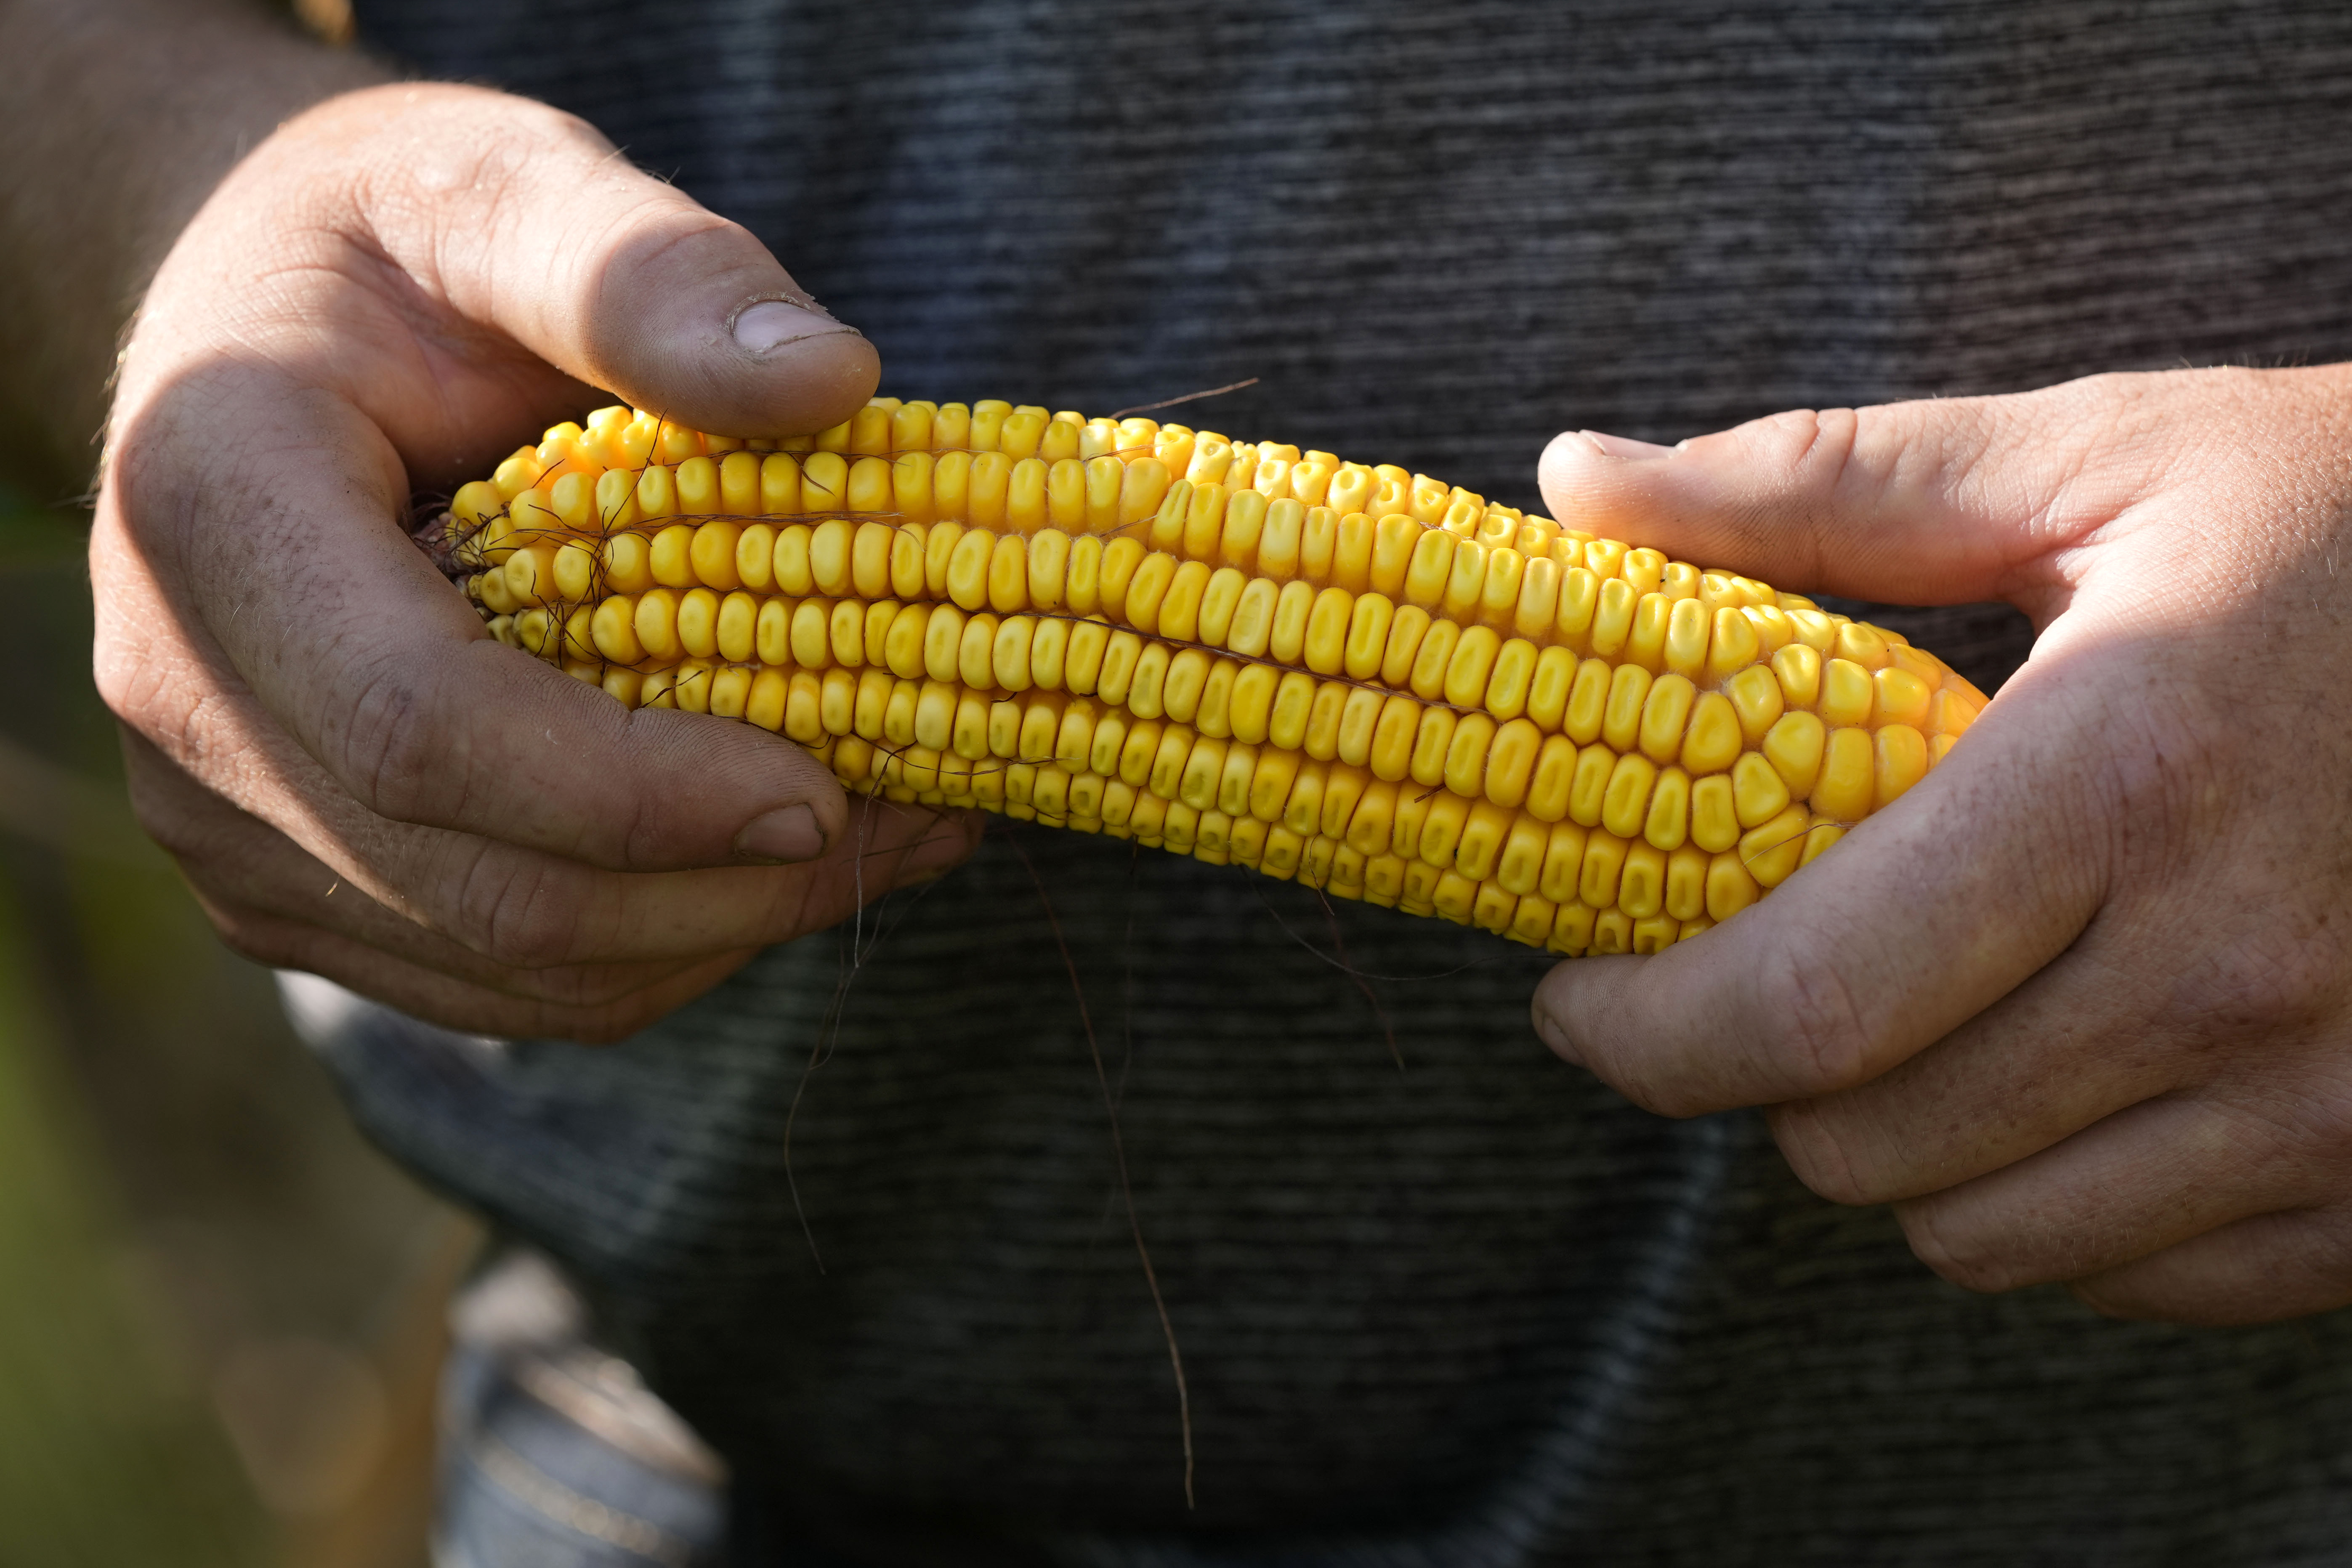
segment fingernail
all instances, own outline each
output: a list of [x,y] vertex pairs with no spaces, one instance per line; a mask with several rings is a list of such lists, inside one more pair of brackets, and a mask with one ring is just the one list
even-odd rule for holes
[[734,321],[733,334],[739,346],[754,354],[765,354],[794,342],[815,337],[854,331],[823,310],[812,300],[803,305],[780,300],[761,300],[744,309]]
[[799,804],[769,811],[755,818],[738,834],[734,845],[736,856],[747,861],[772,863],[803,862],[823,854],[826,840],[809,805]]
[[1673,456],[1676,449],[1639,440],[1613,436],[1587,429],[1580,432],[1602,456],[1623,459],[1645,460]]

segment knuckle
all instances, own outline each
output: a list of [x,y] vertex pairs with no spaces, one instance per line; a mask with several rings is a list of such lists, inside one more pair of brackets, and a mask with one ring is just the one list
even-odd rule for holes
[[342,709],[339,729],[327,734],[338,773],[356,799],[378,815],[400,821],[446,824],[463,809],[467,757],[461,736],[455,733],[427,685],[389,661],[379,661],[362,674]]
[[2175,998],[2184,1016],[2200,1020],[2209,1038],[2271,1041],[2281,1036],[2305,1033],[2325,1023],[2341,1009],[2345,982],[2341,954],[2334,942],[2315,942],[2299,932],[2268,926],[2244,931],[2177,982]]
[[581,938],[581,902],[575,878],[549,862],[485,845],[458,881],[447,934],[481,957],[509,970],[543,970],[574,961]]

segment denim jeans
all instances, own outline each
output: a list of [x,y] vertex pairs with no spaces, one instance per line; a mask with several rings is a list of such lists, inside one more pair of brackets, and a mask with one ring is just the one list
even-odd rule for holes
[[533,1254],[509,1252],[461,1294],[451,1313],[455,1341],[442,1387],[442,1452],[434,1545],[436,1568],[712,1568],[724,1561],[727,1509],[725,1468],[626,1365],[586,1342],[579,1303],[551,1268]]

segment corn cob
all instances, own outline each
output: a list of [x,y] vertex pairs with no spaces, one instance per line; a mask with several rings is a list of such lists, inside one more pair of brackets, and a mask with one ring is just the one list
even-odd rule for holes
[[982,808],[1296,879],[1336,895],[1476,925],[1559,953],[1654,952],[1743,910],[1937,766],[1984,704],[1982,693],[1905,640],[1759,583],[1591,535],[1414,473],[1143,419],[880,398],[820,436],[749,443],[701,434],[623,406],[556,426],[458,493],[421,534],[503,641],[556,663],[622,701],[750,721],[809,748],[850,788],[904,801]]

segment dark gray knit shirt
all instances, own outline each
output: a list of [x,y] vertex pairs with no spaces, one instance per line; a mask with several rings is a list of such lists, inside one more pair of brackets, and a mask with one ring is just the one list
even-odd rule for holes
[[[2352,1318],[2221,1332],[2102,1322],[2055,1289],[1978,1299],[1930,1277],[1884,1211],[1835,1209],[1793,1182],[1752,1114],[1657,1121],[1549,1057],[1525,1022],[1542,960],[1487,937],[1118,844],[1017,829],[941,883],[763,957],[722,988],[618,1049],[522,1042],[497,1054],[375,1014],[331,1049],[364,1124],[425,1176],[562,1258],[595,1294],[605,1330],[737,1466],[749,1563],[2290,1563],[2352,1559]],[[585,114],[638,160],[762,235],[803,282],[880,345],[890,393],[1108,410],[1255,375],[1260,384],[1192,411],[1199,425],[1422,468],[1527,505],[1539,445],[1561,426],[1671,439],[1784,407],[2022,389],[2095,371],[2352,355],[2352,7],[2176,3],[1492,4],[981,0],[938,9],[822,0],[362,0],[363,34],[431,73],[494,80]],[[1189,1373],[1200,1506],[1184,1509],[1175,1385],[1119,1194],[1087,1028],[1113,1081],[1137,1209]],[[1990,686],[2023,651],[2015,617],[1978,608],[1901,623]]]

